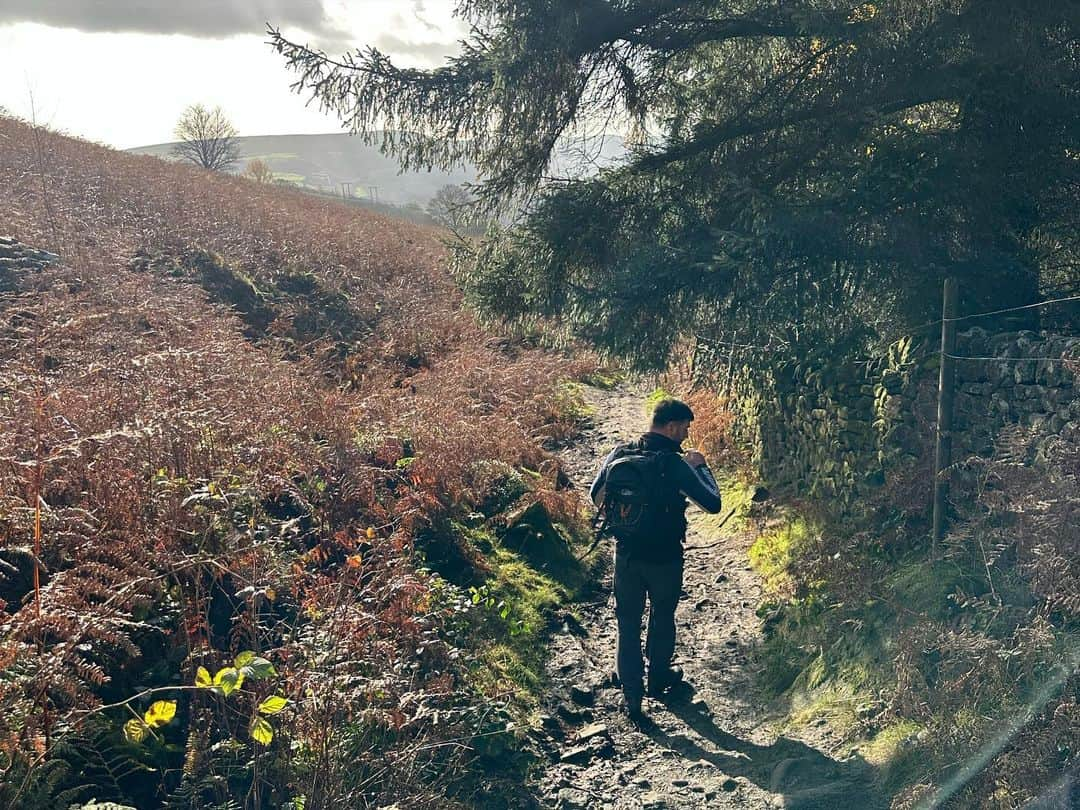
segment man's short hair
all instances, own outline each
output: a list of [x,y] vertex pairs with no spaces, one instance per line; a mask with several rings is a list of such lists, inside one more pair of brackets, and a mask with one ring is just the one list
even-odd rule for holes
[[691,421],[695,418],[693,412],[689,406],[680,400],[672,398],[664,398],[658,402],[654,408],[652,418],[652,427],[662,427],[672,422]]

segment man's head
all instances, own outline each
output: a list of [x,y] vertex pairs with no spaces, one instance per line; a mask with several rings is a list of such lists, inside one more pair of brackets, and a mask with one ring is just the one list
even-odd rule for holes
[[672,398],[666,398],[659,401],[654,408],[650,428],[652,432],[659,433],[680,444],[687,438],[690,423],[694,419],[694,415],[690,407],[680,400]]

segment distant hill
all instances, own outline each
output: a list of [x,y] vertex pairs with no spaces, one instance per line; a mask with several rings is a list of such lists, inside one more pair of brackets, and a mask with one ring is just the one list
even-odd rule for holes
[[[345,133],[306,135],[275,135],[242,137],[238,139],[242,157],[235,170],[241,171],[248,160],[258,158],[266,162],[277,178],[305,188],[341,195],[343,184],[350,184],[352,197],[400,206],[413,204],[423,206],[445,185],[473,182],[478,176],[472,167],[451,172],[434,171],[402,173],[396,160],[380,153],[379,148]],[[593,138],[561,151],[554,162],[553,174],[587,175],[598,166],[610,165],[626,153],[623,138],[616,136]],[[129,152],[171,159],[173,143],[166,143],[132,148]]]

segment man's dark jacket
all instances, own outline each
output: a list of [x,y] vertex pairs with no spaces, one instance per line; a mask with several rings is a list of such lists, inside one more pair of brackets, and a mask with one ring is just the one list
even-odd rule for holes
[[[685,515],[688,498],[710,513],[720,512],[721,500],[716,482],[707,465],[692,467],[681,458],[681,445],[662,434],[650,431],[642,435],[637,442],[617,446],[605,459],[590,491],[593,502],[599,506],[602,502],[607,471],[611,463],[630,448],[662,453],[667,467],[667,479],[673,483],[669,492],[657,493],[657,497],[668,502],[666,512],[670,519],[665,521],[661,532],[647,552],[637,551],[634,555],[646,562],[661,563],[680,558],[687,525]],[[620,540],[616,546],[621,553],[627,552]]]

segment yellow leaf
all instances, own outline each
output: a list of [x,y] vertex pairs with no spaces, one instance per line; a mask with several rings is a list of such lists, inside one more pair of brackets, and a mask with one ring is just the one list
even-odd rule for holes
[[250,650],[239,652],[234,660],[234,666],[238,669],[250,663],[255,657],[255,653]]
[[208,670],[204,667],[200,666],[197,670],[195,678],[195,686],[202,688],[207,688],[212,686],[213,682]]
[[265,590],[265,596],[270,602],[274,602],[276,599],[276,592],[274,588],[267,587]]
[[148,727],[141,719],[133,718],[125,723],[123,727],[124,738],[133,743],[141,743],[146,737],[148,733]]
[[352,568],[360,568],[362,564],[362,556],[358,554],[348,556],[346,560],[347,567]]
[[219,687],[224,695],[228,695],[242,684],[244,676],[233,667],[227,667],[218,671],[214,677],[213,682],[214,686]]
[[366,531],[366,535],[368,539],[375,539],[375,531],[372,527],[368,527]]
[[265,745],[269,745],[273,738],[273,730],[269,723],[261,717],[256,717],[252,722],[250,729],[251,736],[255,741]]
[[144,721],[149,727],[154,728],[162,726],[170,722],[176,714],[176,701],[155,701],[144,714]]
[[273,715],[283,710],[288,705],[289,701],[285,698],[281,696],[274,695],[267,698],[258,706],[258,711],[265,715]]

